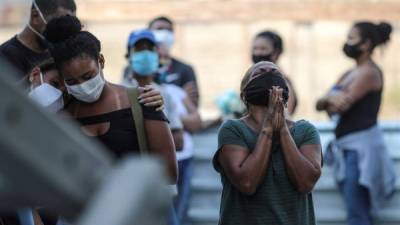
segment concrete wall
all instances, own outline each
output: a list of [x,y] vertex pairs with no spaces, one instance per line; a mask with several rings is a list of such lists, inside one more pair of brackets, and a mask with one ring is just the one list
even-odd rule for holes
[[[381,115],[381,119],[398,119],[400,112],[400,67],[397,62],[400,50],[399,28],[400,22],[400,1],[340,1],[329,1],[330,5],[321,0],[305,1],[267,1],[247,0],[225,1],[216,0],[200,1],[193,0],[183,1],[152,0],[130,1],[78,0],[78,15],[85,23],[85,27],[99,37],[103,45],[103,52],[106,58],[106,66],[105,73],[108,79],[114,82],[119,82],[122,69],[125,64],[126,39],[131,30],[144,27],[149,19],[160,14],[167,15],[176,20],[177,24],[176,35],[177,42],[174,48],[175,55],[193,65],[197,73],[202,94],[202,113],[207,116],[218,113],[213,103],[215,96],[229,89],[237,89],[242,75],[250,65],[250,43],[255,33],[265,29],[275,30],[283,36],[285,44],[285,51],[279,63],[283,69],[293,81],[300,98],[300,103],[297,118],[326,119],[325,115],[316,113],[313,106],[317,97],[323,94],[342,73],[352,66],[352,62],[344,57],[341,51],[342,44],[352,21],[365,18],[377,21],[385,19],[391,22],[395,29],[392,40],[385,49],[376,51],[375,58],[385,71],[385,97]],[[0,27],[0,42],[4,41],[22,28],[27,17],[29,5],[19,8],[20,12],[16,18],[12,26]]]

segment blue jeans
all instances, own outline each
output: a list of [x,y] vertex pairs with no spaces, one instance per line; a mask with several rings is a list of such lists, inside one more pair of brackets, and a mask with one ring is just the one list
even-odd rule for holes
[[180,161],[178,161],[179,172],[178,183],[178,195],[175,199],[174,204],[175,210],[177,214],[177,217],[182,225],[185,218],[188,210],[191,190],[191,186],[192,166],[192,158],[191,158]]
[[167,225],[180,225],[180,221],[179,223],[176,212],[174,208],[174,207],[171,206],[171,207],[168,217],[168,221]]
[[346,166],[345,173],[346,176],[344,181],[339,184],[339,188],[344,198],[346,204],[347,214],[347,221],[349,225],[373,225],[372,218],[370,212],[371,207],[370,202],[369,194],[368,189],[360,185],[358,181],[360,176],[360,172],[358,168],[358,157],[357,152],[349,150],[344,150],[345,166]]
[[26,208],[18,210],[18,217],[21,225],[34,225],[34,221],[32,209],[28,208]]

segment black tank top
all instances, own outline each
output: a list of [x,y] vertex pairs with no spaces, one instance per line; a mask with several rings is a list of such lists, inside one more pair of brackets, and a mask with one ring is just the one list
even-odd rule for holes
[[372,91],[368,92],[365,96],[356,102],[344,113],[341,116],[335,131],[336,138],[342,137],[353,132],[364,130],[369,128],[373,126],[377,123],[377,119],[381,103],[381,97],[383,88],[379,89],[381,90],[376,91]]
[[[77,118],[77,120],[82,126],[89,125],[104,123],[110,123],[108,131],[104,134],[97,136],[92,137],[97,139],[102,143],[118,157],[122,157],[124,155],[128,153],[140,153],[139,147],[135,125],[133,118],[132,112],[130,108],[123,109],[107,113],[88,117],[81,118]],[[146,120],[156,120],[169,122],[166,117],[162,112],[155,111],[153,108],[146,107],[142,107],[143,111],[143,118]]]

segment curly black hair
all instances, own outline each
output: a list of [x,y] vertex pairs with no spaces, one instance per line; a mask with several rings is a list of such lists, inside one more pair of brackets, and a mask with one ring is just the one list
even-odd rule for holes
[[60,68],[63,64],[68,62],[78,57],[90,57],[98,61],[100,55],[101,49],[101,43],[94,35],[87,31],[82,31],[82,27],[81,23],[77,17],[73,16],[64,16],[62,17],[53,19],[48,23],[44,32],[44,36],[51,44],[49,49],[52,56],[58,68]]
[[171,25],[171,27],[174,27],[174,22],[169,18],[165,16],[161,16],[157,17],[151,20],[148,25],[148,28],[151,29],[154,23],[158,21],[162,21],[167,23]]

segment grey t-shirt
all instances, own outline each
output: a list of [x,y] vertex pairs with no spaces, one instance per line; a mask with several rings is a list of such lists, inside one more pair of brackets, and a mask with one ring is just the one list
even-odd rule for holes
[[[218,154],[221,148],[225,145],[237,145],[242,146],[251,151],[255,148],[258,137],[257,133],[246,125],[242,120],[229,120],[223,124],[219,131],[218,142],[218,150],[214,157],[213,164],[216,171],[220,173],[223,186],[223,191],[221,199],[220,218],[219,224],[224,225],[315,225],[315,220],[312,194],[300,194],[290,182],[286,169],[283,153],[279,143],[273,142],[270,162],[268,166],[266,175],[253,195],[247,195],[239,191],[230,181],[219,164],[218,159]],[[298,148],[304,145],[320,144],[320,139],[317,129],[309,122],[302,120],[295,123],[290,130],[293,138]]]

